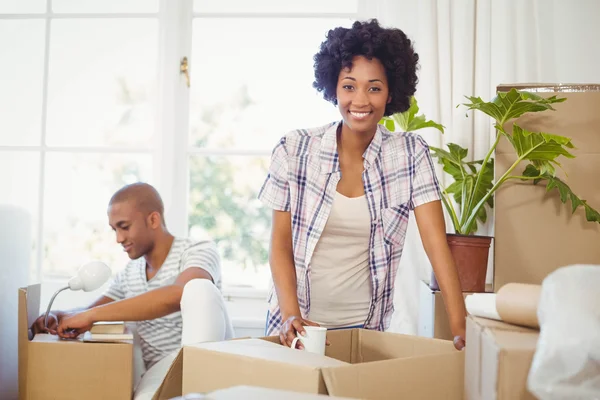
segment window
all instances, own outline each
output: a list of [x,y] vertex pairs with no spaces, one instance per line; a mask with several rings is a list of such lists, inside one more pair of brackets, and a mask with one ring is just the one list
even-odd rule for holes
[[[327,31],[337,25],[349,26],[357,14],[356,0],[313,0],[301,2],[222,0],[126,0],[38,0],[34,1],[0,0],[0,75],[3,89],[0,93],[0,167],[2,172],[0,184],[11,189],[0,191],[0,204],[13,204],[27,209],[34,220],[31,281],[65,278],[90,257],[107,261],[116,272],[128,262],[107,224],[106,205],[111,194],[122,185],[142,179],[156,185],[164,199],[168,228],[175,234],[216,240],[222,258],[224,286],[267,287],[269,274],[267,259],[271,212],[255,198],[266,175],[271,151],[278,139],[291,129],[321,125],[339,118],[336,108],[322,100],[313,88],[312,58]],[[190,74],[190,88],[178,68],[186,56]]]

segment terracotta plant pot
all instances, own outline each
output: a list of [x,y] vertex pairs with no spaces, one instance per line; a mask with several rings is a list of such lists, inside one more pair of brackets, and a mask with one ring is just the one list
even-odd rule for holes
[[[486,277],[490,246],[492,237],[467,235],[447,234],[447,240],[457,268],[462,290],[464,292],[485,292]],[[430,286],[431,290],[440,290],[437,281],[432,271]]]

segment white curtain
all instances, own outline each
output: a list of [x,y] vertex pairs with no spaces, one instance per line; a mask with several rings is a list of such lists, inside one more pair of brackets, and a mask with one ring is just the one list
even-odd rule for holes
[[[402,29],[413,41],[420,58],[419,83],[416,95],[422,112],[447,128],[444,136],[434,130],[418,132],[433,146],[442,146],[446,143],[453,142],[469,149],[469,157],[483,158],[489,149],[492,132],[490,121],[482,115],[471,114],[466,118],[465,107],[455,107],[464,102],[464,95],[473,95],[488,99],[494,96],[497,84],[539,82],[600,83],[600,47],[598,21],[600,14],[600,1],[588,0],[561,1],[553,0],[359,0],[359,19],[377,18],[383,25]],[[396,283],[395,312],[390,330],[416,335],[418,317],[420,280],[430,280],[431,266],[423,250],[414,219],[412,217]],[[481,228],[479,234],[493,234],[493,217],[488,225]],[[443,184],[449,184],[449,178],[438,168],[438,175]],[[487,281],[491,283],[493,258],[491,253]],[[447,217],[448,232],[452,230]]]

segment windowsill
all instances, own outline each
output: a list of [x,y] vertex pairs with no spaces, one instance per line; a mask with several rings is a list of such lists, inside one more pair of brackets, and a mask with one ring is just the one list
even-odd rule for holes
[[[233,286],[223,286],[221,291],[226,300],[229,301],[236,299],[254,299],[266,301],[268,294],[268,290],[266,289],[247,286]],[[42,280],[42,285],[62,286],[66,286],[70,278],[64,277],[55,277],[48,277]],[[101,289],[98,289],[99,292]]]
[[226,301],[232,301],[238,299],[249,299],[266,301],[268,294],[268,290],[264,289],[260,289],[252,287],[236,286],[226,286],[221,289],[221,291]]

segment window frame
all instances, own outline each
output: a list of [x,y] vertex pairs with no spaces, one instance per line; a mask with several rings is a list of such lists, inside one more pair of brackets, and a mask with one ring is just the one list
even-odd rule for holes
[[[37,224],[32,230],[35,234],[36,252],[35,263],[30,280],[49,282],[59,279],[44,277],[44,210],[47,155],[54,152],[115,154],[120,153],[148,154],[152,156],[152,171],[153,183],[160,192],[165,204],[165,215],[170,231],[176,236],[188,236],[188,221],[189,183],[190,179],[189,160],[191,156],[270,156],[270,150],[220,149],[194,147],[189,142],[190,92],[184,75],[174,72],[179,70],[181,60],[187,56],[192,86],[194,82],[192,50],[192,28],[194,19],[227,18],[260,19],[270,18],[275,19],[293,18],[298,19],[356,19],[359,13],[304,13],[194,12],[192,0],[160,0],[157,13],[54,13],[52,7],[52,0],[47,0],[45,13],[24,14],[0,14],[0,20],[45,20],[44,55],[40,140],[37,145],[0,145],[0,153],[22,151],[39,154],[39,193],[37,203]],[[48,146],[46,142],[46,125],[48,113],[48,88],[52,24],[54,20],[83,18],[106,19],[128,18],[158,19],[158,45],[155,115],[153,146],[144,148],[121,146]],[[232,286],[224,286],[225,295],[232,297],[258,297],[266,295],[263,289]]]

